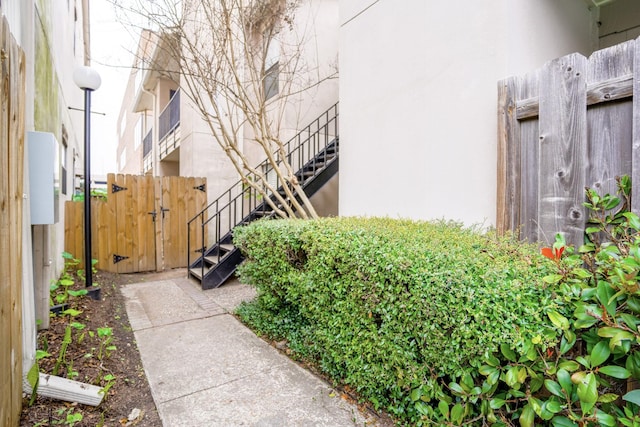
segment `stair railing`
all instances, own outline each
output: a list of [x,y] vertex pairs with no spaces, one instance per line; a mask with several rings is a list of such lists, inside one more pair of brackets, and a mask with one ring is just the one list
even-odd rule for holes
[[[188,264],[190,268],[192,253],[201,252],[200,256],[205,257],[208,247],[207,242],[215,242],[213,246],[218,245],[217,258],[218,263],[222,256],[219,245],[223,243],[222,239],[231,238],[231,232],[234,227],[244,222],[250,222],[260,216],[268,216],[274,214],[268,211],[269,207],[256,190],[239,180],[226,191],[191,219],[187,226]],[[296,135],[284,144],[287,160],[294,171],[298,171],[302,173],[298,178],[304,189],[305,177],[303,167],[312,177],[327,165],[316,161],[316,155],[327,148],[331,143],[337,139],[338,131],[338,103],[336,103]],[[266,176],[273,171],[273,167],[266,159],[256,167]],[[274,188],[280,191],[282,184],[277,176]],[[204,279],[204,259],[201,265],[201,279]],[[197,247],[192,247],[192,233],[195,238]],[[195,227],[199,227],[199,233],[194,235],[192,231]]]

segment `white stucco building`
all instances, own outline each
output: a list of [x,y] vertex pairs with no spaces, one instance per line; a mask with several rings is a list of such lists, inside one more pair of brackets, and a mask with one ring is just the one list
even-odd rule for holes
[[[123,101],[118,121],[119,142],[117,150],[118,169],[120,173],[203,177],[207,178],[207,196],[209,201],[216,199],[238,181],[239,176],[224,151],[213,138],[211,129],[189,95],[189,86],[181,74],[186,68],[179,62],[190,59],[181,58],[174,48],[166,46],[174,36],[177,44],[186,43],[178,37],[196,39],[195,33],[209,29],[194,27],[187,18],[183,34],[176,37],[170,28],[158,28],[142,32],[135,61]],[[266,62],[276,70],[275,78],[280,81],[279,93],[266,103],[268,108],[287,90],[288,102],[275,118],[279,123],[280,138],[285,142],[338,101],[338,0],[303,0],[292,18],[274,38]],[[236,128],[242,151],[253,165],[264,161],[265,155],[252,138],[250,125]],[[299,62],[292,88],[285,87],[285,80],[293,78],[285,73],[283,59],[288,55],[295,55]],[[337,176],[333,186],[332,214],[337,214]],[[203,52],[215,65],[215,49],[210,46],[209,51]],[[228,114],[235,117],[243,114],[236,110]],[[194,2],[196,9],[207,5]],[[191,3],[185,2],[184,7],[188,8]],[[190,12],[197,15],[203,11]]]
[[439,2],[419,0],[341,0],[340,5],[340,144],[341,142],[339,215],[370,215],[424,219],[447,218],[474,224],[495,225],[496,209],[497,118],[497,81],[512,75],[520,75],[540,67],[547,61],[574,52],[588,55],[595,50],[637,37],[640,33],[640,3],[634,0],[601,1],[581,0],[492,0]]

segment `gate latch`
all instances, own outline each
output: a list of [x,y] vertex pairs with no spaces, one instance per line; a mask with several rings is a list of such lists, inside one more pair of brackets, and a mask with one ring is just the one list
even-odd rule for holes
[[160,208],[162,215],[163,220],[165,217],[165,212],[171,211],[170,210],[169,208],[165,208],[161,206],[161,210]]
[[148,214],[152,215],[152,219],[154,223],[156,220],[157,213],[154,209],[154,211],[148,212]]

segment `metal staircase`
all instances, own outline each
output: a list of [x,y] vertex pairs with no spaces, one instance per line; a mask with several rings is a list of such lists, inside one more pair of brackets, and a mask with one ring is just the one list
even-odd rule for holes
[[[241,252],[233,244],[233,229],[239,225],[247,224],[257,219],[274,217],[275,215],[268,203],[261,199],[255,190],[246,186],[240,180],[188,222],[188,254],[189,276],[199,280],[203,289],[211,289],[222,285],[234,272],[243,259]],[[306,195],[310,197],[338,172],[338,104],[336,104],[285,144],[285,150],[289,164],[297,171],[296,175]],[[284,190],[270,164],[266,160],[256,168],[261,170],[280,194],[284,194]],[[271,194],[272,201],[276,198]]]

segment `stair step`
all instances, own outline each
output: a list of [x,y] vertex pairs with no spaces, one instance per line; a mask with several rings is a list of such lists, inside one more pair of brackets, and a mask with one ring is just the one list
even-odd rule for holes
[[218,265],[218,257],[216,256],[208,256],[203,258],[209,264],[215,266],[217,263]]
[[228,252],[232,251],[235,247],[234,245],[229,243],[230,244],[220,244],[219,247],[221,249],[227,252]]
[[[189,271],[191,274],[199,280],[201,281],[203,277],[201,268],[190,268]],[[209,269],[205,267],[204,270],[204,275],[206,275],[209,270]]]

